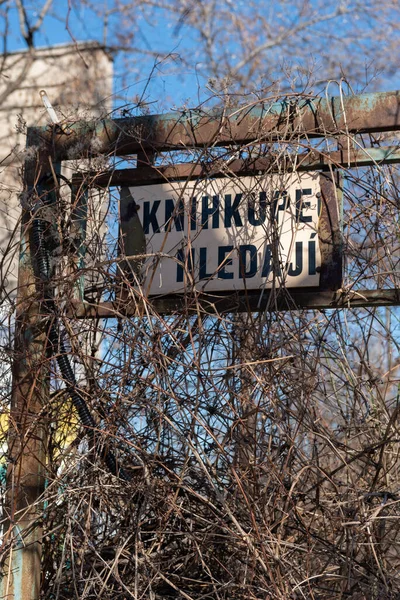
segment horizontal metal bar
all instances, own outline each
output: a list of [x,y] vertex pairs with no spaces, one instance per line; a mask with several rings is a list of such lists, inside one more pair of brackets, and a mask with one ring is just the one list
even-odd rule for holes
[[[200,310],[204,312],[218,314],[229,312],[285,311],[303,309],[327,309],[396,306],[400,305],[400,289],[380,290],[369,290],[326,292],[321,292],[313,290],[285,290],[276,291],[273,297],[268,289],[264,293],[254,292],[231,294],[209,295],[203,294],[195,299],[181,296],[149,299],[149,304],[157,312],[166,314],[184,310],[194,313]],[[97,304],[87,303],[74,303],[67,311],[68,316],[72,318],[102,318],[137,317],[143,315],[143,306],[142,302],[132,303],[122,300],[113,302],[105,302]]]
[[103,173],[80,173],[74,176],[74,182],[78,183],[84,181],[89,185],[101,187],[139,185],[147,185],[170,181],[188,180],[192,178],[229,176],[233,174],[238,175],[260,175],[266,171],[273,173],[277,171],[282,172],[323,170],[331,168],[349,168],[400,163],[400,149],[396,147],[345,149],[329,153],[317,149],[306,153],[294,155],[290,158],[275,157],[270,155],[260,158],[247,160],[239,159],[224,162],[221,160],[204,164],[183,163],[156,167],[149,165],[139,166],[135,168],[116,170]]
[[62,128],[58,126],[28,128],[28,146],[46,147],[52,158],[58,160],[79,158],[85,155],[105,154],[128,155],[148,149],[157,151],[180,150],[187,148],[217,146],[263,142],[278,139],[296,139],[300,137],[322,137],[334,135],[396,131],[400,129],[400,91],[327,98],[292,98],[276,103],[259,102],[236,109],[204,111],[197,109],[160,115],[150,115],[112,120],[108,119],[91,122],[82,121],[68,124]]

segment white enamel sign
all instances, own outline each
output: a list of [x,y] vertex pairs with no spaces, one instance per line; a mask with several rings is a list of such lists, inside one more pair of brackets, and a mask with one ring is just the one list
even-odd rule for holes
[[[141,283],[145,292],[149,295],[181,293],[192,287],[209,292],[244,290],[260,290],[274,286],[301,287],[318,287],[320,282],[321,258],[318,235],[318,223],[320,208],[319,173],[294,174],[279,176],[220,178],[166,183],[130,188],[131,201],[142,226],[146,243],[146,260],[142,266]],[[121,225],[122,236],[126,256],[131,246],[129,219],[123,218]]]

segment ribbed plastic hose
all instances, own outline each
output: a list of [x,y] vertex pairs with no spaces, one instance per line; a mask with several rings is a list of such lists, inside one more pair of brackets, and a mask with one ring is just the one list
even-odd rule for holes
[[[60,326],[55,312],[54,293],[51,287],[51,273],[50,258],[45,241],[45,233],[48,223],[35,215],[32,225],[32,239],[34,247],[37,270],[40,279],[43,283],[44,299],[47,311],[51,314],[52,322],[49,333],[49,338],[52,348],[52,354],[56,356],[57,363],[63,378],[68,393],[83,425],[86,429],[91,439],[95,443],[95,433],[97,426],[88,408],[86,401],[79,389],[64,343],[60,334]],[[112,474],[126,481],[130,480],[126,472],[118,466],[114,454],[110,451],[103,448],[99,453]]]

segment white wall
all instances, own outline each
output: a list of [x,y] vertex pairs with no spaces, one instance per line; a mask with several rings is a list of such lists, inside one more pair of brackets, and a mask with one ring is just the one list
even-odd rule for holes
[[[14,295],[16,290],[18,234],[18,221],[20,213],[18,196],[22,183],[22,168],[24,156],[26,126],[49,124],[49,118],[40,98],[39,91],[45,89],[50,100],[60,116],[66,120],[84,119],[105,114],[110,111],[111,105],[113,67],[111,55],[96,44],[85,44],[78,47],[74,45],[65,45],[36,51],[34,58],[27,52],[14,53],[7,56],[0,65],[0,254],[0,281],[7,279],[6,291]],[[4,300],[4,289],[0,299]],[[13,247],[9,247],[10,241]]]

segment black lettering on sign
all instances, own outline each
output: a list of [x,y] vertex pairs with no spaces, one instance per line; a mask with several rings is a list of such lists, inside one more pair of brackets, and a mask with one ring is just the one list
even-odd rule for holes
[[272,249],[272,245],[268,244],[265,248],[265,254],[262,267],[262,271],[261,273],[262,277],[268,278],[272,270],[276,276],[281,276],[282,272],[281,271],[281,267],[279,263],[275,264],[273,262]]
[[295,242],[295,264],[291,263],[288,270],[288,275],[293,277],[298,276],[302,273],[303,267],[303,242]]
[[283,190],[284,191],[276,190],[273,195],[272,210],[272,214],[277,222],[279,221],[279,212],[285,212],[289,207],[290,203],[290,199],[288,195],[287,191]]
[[218,249],[218,264],[220,265],[218,269],[218,277],[221,279],[233,279],[234,277],[233,272],[226,271],[226,268],[232,265],[232,258],[230,257],[226,258],[226,256],[233,252],[233,245],[228,245],[226,246],[220,246]]
[[[281,268],[279,264],[274,264],[273,259],[272,247],[269,243],[265,247],[265,254],[262,263],[258,266],[257,249],[255,245],[241,245],[237,248],[239,257],[239,266],[238,277],[242,279],[248,279],[255,276],[261,267],[261,277],[268,279],[273,269],[275,275],[281,276]],[[189,272],[195,278],[194,270],[196,253],[199,252],[199,280],[210,279],[214,274],[207,272],[207,260],[210,248],[202,247],[197,250],[193,247],[189,250],[179,249],[176,254],[177,264],[176,281],[181,284],[184,280],[184,273]],[[218,279],[234,280],[234,273],[229,270],[233,264],[232,254],[234,250],[234,245],[218,246]],[[299,277],[304,271],[304,258],[305,242],[295,242],[294,261],[290,262],[287,274],[291,277]],[[308,243],[308,275],[316,275],[316,242],[314,238],[317,234],[313,233]]]
[[212,207],[209,206],[209,196],[203,196],[202,199],[201,224],[203,229],[208,229],[208,224],[209,216],[212,216],[212,229],[219,229],[219,196],[217,195],[212,197]]
[[251,278],[255,276],[257,272],[257,250],[256,246],[252,245],[239,245],[239,277],[244,279],[247,278]]
[[177,259],[177,274],[176,279],[177,283],[182,283],[184,280],[184,269],[183,265],[185,266],[186,272],[189,272],[194,278],[194,263],[195,251],[192,247],[186,254],[182,248],[177,251],[176,257]]
[[272,265],[272,251],[271,246],[269,243],[267,246],[266,244],[265,254],[262,271],[262,277],[268,278],[271,271]]
[[150,211],[151,202],[147,201],[143,203],[143,229],[145,234],[150,234],[150,226],[151,224],[154,233],[160,233],[160,228],[158,223],[156,214],[161,202],[162,201],[156,200],[153,204]]
[[312,215],[304,216],[303,214],[303,210],[308,209],[312,206],[310,202],[304,202],[302,196],[308,196],[312,195],[312,190],[308,188],[309,189],[296,189],[296,221],[302,223],[308,223],[312,222]]
[[242,198],[242,193],[237,193],[232,204],[232,194],[225,194],[225,213],[224,224],[226,228],[232,227],[232,219],[234,219],[234,222],[237,227],[242,227],[243,225],[239,212],[239,205]]
[[172,199],[167,199],[165,202],[165,230],[169,232],[172,228],[172,223],[169,222],[173,218],[176,230],[177,231],[184,231],[184,204],[181,198],[176,205]]
[[[260,226],[264,223],[266,218],[266,214],[267,196],[265,191],[259,193],[259,204],[260,205],[256,206],[256,198],[254,193],[249,194],[248,203],[248,219],[249,223],[253,226]],[[258,218],[256,215],[258,212]]]
[[207,249],[206,247],[204,248],[200,248],[199,251],[199,280],[208,279],[212,277],[212,273],[207,273]]
[[316,237],[316,232],[315,232],[311,235],[311,239],[308,243],[308,252],[309,270],[309,274],[312,275],[316,274],[316,243],[314,239],[312,239]]

